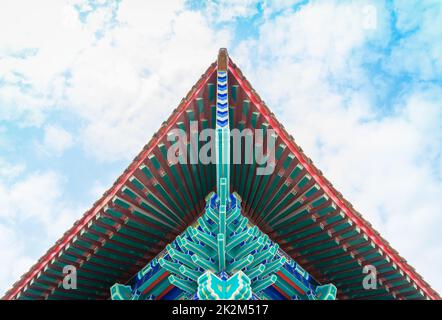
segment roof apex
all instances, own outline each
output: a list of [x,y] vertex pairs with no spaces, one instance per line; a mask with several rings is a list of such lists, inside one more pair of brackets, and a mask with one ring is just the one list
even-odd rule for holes
[[218,70],[223,71],[227,71],[228,61],[228,56],[227,49],[225,48],[220,48],[219,50],[217,62]]

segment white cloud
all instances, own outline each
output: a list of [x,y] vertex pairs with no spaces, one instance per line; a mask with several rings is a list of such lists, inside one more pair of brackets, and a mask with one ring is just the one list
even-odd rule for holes
[[0,113],[0,119],[13,120],[19,120],[24,125],[43,125],[45,118],[45,113],[55,108],[62,96],[59,87],[64,81],[63,73],[71,62],[75,60],[78,53],[86,46],[90,45],[94,39],[94,34],[82,26],[78,19],[78,15],[74,8],[65,2],[54,0],[44,0],[38,3],[21,0],[15,1],[6,0],[2,2],[2,9],[0,13],[0,64],[0,79],[4,80],[0,87],[0,102],[2,106]]
[[[0,117],[10,121],[21,120],[21,124],[40,126],[44,124],[48,112],[66,108],[79,118],[81,124],[80,139],[85,148],[101,160],[111,160],[130,159],[145,144],[146,140],[177,105],[208,65],[215,59],[218,48],[229,43],[227,32],[212,30],[200,12],[185,11],[184,1],[165,1],[153,4],[142,1],[124,1],[118,6],[113,2],[93,10],[84,1],[66,2],[48,0],[46,4],[39,3],[23,12],[23,3],[8,2],[0,17],[0,32],[5,32],[1,50],[3,57],[0,61],[0,76],[7,80],[0,88],[0,103],[5,106],[0,110]],[[79,19],[79,14],[71,4],[78,4],[85,17],[83,23]],[[14,36],[5,31],[15,27]],[[21,17],[17,22],[11,18],[17,15]]]
[[391,59],[385,62],[387,68],[396,73],[407,73],[423,80],[440,80],[442,73],[442,41],[438,41],[442,27],[442,13],[440,0],[431,0],[430,1],[410,3],[401,1],[395,1],[394,5],[397,11],[397,19],[396,26],[399,33],[404,34],[409,33],[409,36],[400,39],[398,44],[392,49]]
[[67,201],[67,197],[64,191],[66,181],[60,176],[54,172],[34,172],[13,182],[0,179],[0,218],[0,253],[2,260],[0,267],[0,295],[10,287],[14,281],[18,280],[21,275],[29,269],[32,265],[82,214],[85,208],[77,204],[72,204]]
[[32,256],[25,254],[24,251],[25,242],[17,236],[16,232],[12,229],[0,224],[0,253],[3,262],[0,271],[0,296],[11,286],[13,282],[19,279],[21,275],[29,269],[35,261]]
[[0,210],[0,217],[5,218],[24,220],[31,218],[37,218],[45,220],[49,220],[51,215],[52,203],[60,196],[59,183],[60,185],[59,177],[52,171],[47,173],[36,173],[29,176],[26,179],[18,181],[8,186],[2,186],[2,191],[0,197],[3,204]]
[[219,47],[226,44],[228,40],[224,33],[211,30],[199,12],[177,12],[177,8],[168,4],[154,12],[149,4],[136,6],[134,2],[123,3],[118,14],[121,26],[112,30],[97,44],[83,51],[71,68],[70,86],[66,90],[66,99],[69,109],[86,121],[82,135],[82,140],[86,148],[101,160],[130,159],[145,144],[147,140],[178,104],[181,99],[196,81],[208,65],[213,61]]
[[215,1],[211,0],[205,2],[205,11],[206,17],[210,19],[208,20],[212,23],[231,21],[237,18],[246,18],[251,17],[258,13],[257,5],[258,5],[257,1],[253,0],[227,0]]
[[64,151],[71,147],[73,143],[73,139],[71,134],[63,128],[51,125],[49,125],[44,128],[44,135],[42,143],[37,143],[37,148],[44,153],[48,155],[60,156]]
[[0,181],[4,179],[9,180],[18,176],[22,173],[23,173],[25,169],[25,165],[23,164],[11,164],[5,160],[1,158],[0,159]]

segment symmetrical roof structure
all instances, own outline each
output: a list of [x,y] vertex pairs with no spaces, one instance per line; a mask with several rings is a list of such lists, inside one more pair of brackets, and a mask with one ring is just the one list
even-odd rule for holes
[[[148,143],[114,184],[13,287],[5,294],[4,299],[106,299],[110,297],[109,288],[116,283],[133,283],[140,270],[148,272],[152,262],[171,243],[190,226],[194,225],[207,210],[206,198],[211,192],[219,190],[217,171],[214,164],[168,162],[167,151],[171,144],[167,137],[175,127],[190,133],[190,121],[198,121],[198,130],[216,127],[217,119],[223,121],[217,114],[217,64],[213,63]],[[340,194],[315,166],[275,117],[230,58],[224,55],[228,80],[228,126],[232,129],[274,129],[276,136],[276,160],[272,175],[256,175],[257,164],[229,164],[230,193],[235,192],[241,200],[242,214],[283,250],[287,256],[308,272],[315,286],[331,282],[337,289],[337,299],[440,299],[439,295],[421,277]],[[165,298],[176,285],[171,283],[170,273],[167,269],[144,283],[143,294],[149,294],[156,299]],[[282,269],[276,273],[282,281],[271,283],[272,290],[279,292],[281,299],[291,299],[287,292],[294,289],[299,293],[307,294]],[[62,287],[64,265],[72,265],[77,268],[78,290],[67,290]],[[367,290],[363,288],[364,269],[367,264],[377,267],[378,289]],[[241,152],[248,153],[243,144]]]

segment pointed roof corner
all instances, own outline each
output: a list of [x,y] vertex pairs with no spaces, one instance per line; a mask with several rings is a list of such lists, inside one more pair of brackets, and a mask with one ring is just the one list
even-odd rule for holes
[[225,48],[220,48],[219,50],[217,62],[218,70],[225,71],[227,71],[228,60],[228,56],[227,49]]

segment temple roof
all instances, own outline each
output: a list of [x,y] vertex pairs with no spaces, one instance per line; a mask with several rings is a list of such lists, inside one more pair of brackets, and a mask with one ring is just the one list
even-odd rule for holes
[[[141,268],[161,251],[204,212],[205,196],[216,189],[215,165],[211,164],[172,164],[167,161],[168,134],[174,127],[190,131],[190,121],[198,121],[199,128],[214,128],[215,122],[216,63],[213,63],[201,77],[178,106],[123,173],[93,206],[38,261],[5,295],[3,299],[105,299],[109,297],[109,287],[116,282],[125,283]],[[331,282],[338,288],[338,299],[440,299],[439,295],[422,278],[354,208],[331,184],[304,153],[251,86],[238,67],[228,57],[230,128],[258,128],[273,129],[277,136],[275,169],[271,175],[259,176],[255,174],[256,164],[231,164],[231,189],[241,195],[244,214],[304,268],[320,282]],[[77,290],[66,290],[62,288],[63,266],[68,264],[77,266],[78,282],[82,284]],[[362,289],[363,269],[368,264],[377,268],[379,284],[377,289],[369,290]]]

